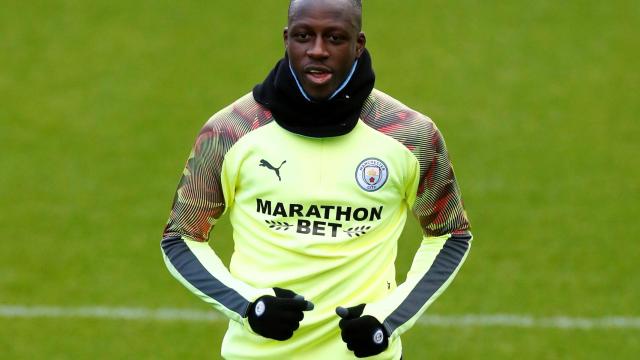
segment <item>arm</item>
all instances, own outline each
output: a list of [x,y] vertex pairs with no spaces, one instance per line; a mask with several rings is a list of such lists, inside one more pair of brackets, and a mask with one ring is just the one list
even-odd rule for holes
[[250,303],[260,296],[266,294],[273,295],[272,289],[256,289],[234,278],[207,242],[211,230],[226,208],[226,204],[223,187],[222,168],[224,156],[230,147],[230,142],[224,133],[214,130],[208,123],[200,132],[188,160],[176,192],[169,220],[165,228],[161,245],[166,266],[174,277],[195,294],[231,319],[242,323]]
[[283,340],[290,338],[302,317],[302,312],[312,306],[300,296],[288,290],[275,288],[257,289],[233,277],[207,242],[210,231],[219,217],[223,214],[228,203],[232,203],[234,191],[233,182],[225,177],[222,170],[225,155],[234,142],[226,132],[218,130],[207,123],[198,136],[185,168],[175,196],[171,214],[163,235],[161,246],[165,263],[170,273],[188,289],[231,319],[243,324],[248,321],[249,327],[262,336]]
[[408,194],[407,201],[413,212],[419,221],[423,234],[422,242],[416,253],[405,282],[399,286],[386,298],[382,301],[368,305],[364,308],[364,314],[373,316],[381,321],[391,338],[395,338],[410,328],[424,311],[440,296],[452,281],[465,260],[470,248],[472,237],[453,169],[449,159],[444,140],[438,129],[433,124],[428,133],[429,145],[425,151],[417,156],[420,163],[420,170],[417,177],[418,185],[416,191]]
[[373,348],[364,356],[369,356],[383,351],[387,345],[387,338],[395,339],[412,327],[421,314],[440,296],[452,281],[465,260],[470,248],[472,238],[458,187],[442,136],[433,124],[427,132],[427,141],[425,147],[415,147],[414,152],[420,165],[407,196],[407,202],[420,223],[423,233],[422,243],[416,253],[405,282],[392,291],[388,296],[379,301],[341,311],[343,334],[343,339],[345,334],[344,328],[357,329],[349,319],[360,322],[363,327],[382,328],[385,336],[384,340],[377,344],[376,339],[366,339]]

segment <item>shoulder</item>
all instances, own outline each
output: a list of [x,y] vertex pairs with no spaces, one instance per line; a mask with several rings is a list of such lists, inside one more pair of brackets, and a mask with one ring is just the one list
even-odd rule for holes
[[367,100],[366,100],[361,113],[361,119],[365,124],[378,131],[393,138],[397,141],[401,143],[411,151],[415,152],[417,148],[422,148],[429,145],[434,136],[438,136],[438,131],[434,122],[427,116],[411,108],[387,94],[381,91],[374,89]]
[[215,136],[223,136],[234,142],[238,140],[248,133],[270,123],[273,119],[271,112],[266,108],[255,101],[251,93],[248,93],[216,113],[210,117],[201,130],[201,134],[204,133]]

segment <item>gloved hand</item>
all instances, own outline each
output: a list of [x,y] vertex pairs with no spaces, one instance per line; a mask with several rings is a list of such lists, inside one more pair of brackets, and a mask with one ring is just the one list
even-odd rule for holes
[[282,341],[286,340],[292,337],[294,331],[299,328],[299,324],[304,316],[303,311],[308,311],[314,308],[313,303],[304,299],[304,297],[290,290],[275,287],[274,290],[276,296],[266,295],[260,297],[250,304],[247,315],[249,323],[254,332],[264,337]]
[[357,306],[349,308],[337,307],[335,312],[342,318],[339,323],[342,339],[347,345],[348,349],[354,352],[355,356],[359,358],[371,356],[378,354],[387,349],[388,345],[388,335],[383,325],[374,317],[369,315],[361,316],[366,304],[362,304]]

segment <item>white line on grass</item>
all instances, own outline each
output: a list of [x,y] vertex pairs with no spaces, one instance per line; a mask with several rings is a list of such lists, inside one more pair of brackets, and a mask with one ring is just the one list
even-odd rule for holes
[[[490,315],[480,314],[469,314],[465,315],[425,315],[418,320],[417,324],[425,326],[462,327],[476,326],[481,327],[509,327],[532,328],[585,329],[640,329],[640,317],[616,316],[590,317],[571,317],[565,316],[539,317],[528,315],[494,314]],[[95,306],[71,307],[42,306],[0,305],[0,318],[93,318],[131,320],[178,321],[205,322],[227,321],[226,319],[213,310],[209,311],[171,308],[159,308],[155,309],[143,308]]]

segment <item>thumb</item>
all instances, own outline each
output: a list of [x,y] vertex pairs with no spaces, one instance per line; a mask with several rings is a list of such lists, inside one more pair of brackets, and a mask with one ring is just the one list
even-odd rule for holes
[[366,304],[360,304],[360,305],[352,307],[347,308],[339,306],[336,309],[336,314],[342,318],[343,319],[347,320],[354,319],[360,317],[364,309],[365,305]]
[[314,305],[311,301],[305,300],[305,298],[301,295],[297,294],[294,298],[294,300],[303,301],[305,302],[305,307],[304,311],[309,311],[314,309]]
[[336,314],[342,318],[344,319],[348,319],[349,317],[349,310],[346,308],[339,306],[336,309]]

